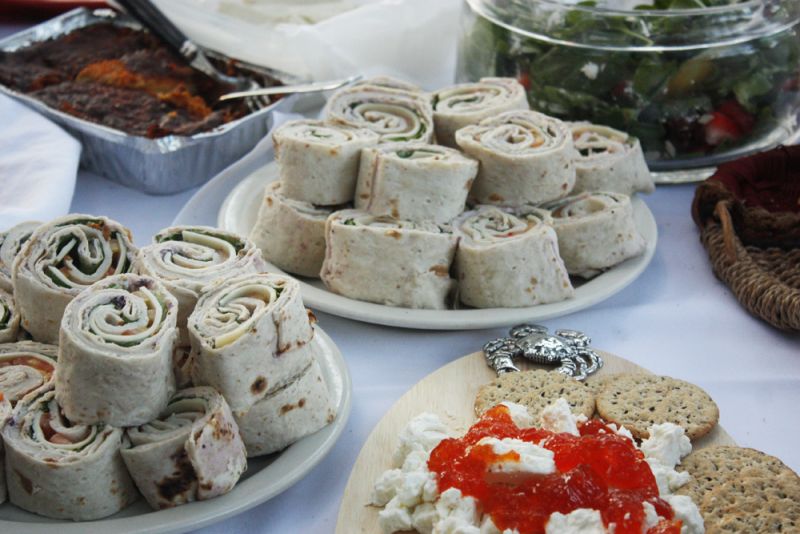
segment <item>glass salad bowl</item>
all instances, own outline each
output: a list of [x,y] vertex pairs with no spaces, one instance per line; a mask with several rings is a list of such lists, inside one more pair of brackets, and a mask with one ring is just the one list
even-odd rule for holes
[[624,130],[641,140],[651,171],[677,173],[712,167],[724,161],[790,141],[795,134],[800,101],[800,0],[611,0],[574,3],[567,0],[466,0],[460,35],[457,74],[458,81],[473,81],[485,76],[515,76],[527,89],[532,108],[568,120],[586,120]]

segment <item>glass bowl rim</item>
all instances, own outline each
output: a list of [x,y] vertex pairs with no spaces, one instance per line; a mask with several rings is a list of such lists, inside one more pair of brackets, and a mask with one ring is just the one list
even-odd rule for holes
[[566,4],[559,0],[531,0],[531,2],[545,4],[566,11],[579,11],[596,15],[611,16],[671,18],[722,15],[751,8],[755,8],[764,4],[764,0],[747,0],[738,3],[720,6],[672,9],[622,9],[600,6],[590,6],[574,4]]

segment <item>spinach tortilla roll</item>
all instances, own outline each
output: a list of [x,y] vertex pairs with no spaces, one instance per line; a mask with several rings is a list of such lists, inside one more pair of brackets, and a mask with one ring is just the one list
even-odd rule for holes
[[574,145],[577,153],[575,162],[576,172],[576,182],[572,194],[596,191],[614,192],[631,195],[637,192],[650,193],[654,190],[654,182],[648,167],[639,141],[626,133],[609,127],[583,122],[569,123],[572,132]]
[[228,405],[220,393],[209,387],[197,387],[178,391],[157,419],[127,430],[130,446],[121,450],[122,457],[136,485],[151,507],[159,510],[195,501],[209,499],[229,492],[235,485],[247,467],[246,452],[236,423]]
[[287,197],[319,205],[339,205],[352,201],[358,173],[360,153],[363,148],[377,144],[379,135],[370,129],[352,127],[345,125],[328,124],[317,120],[298,120],[285,123],[273,132],[273,141],[276,159],[279,165],[280,178],[283,183],[283,192]]
[[367,128],[379,134],[379,142],[418,141],[428,143],[432,142],[434,134],[432,109],[429,100],[425,95],[392,88],[372,85],[358,85],[339,90],[330,98],[323,112],[325,121],[332,124],[343,124],[358,128]]
[[417,223],[372,215],[360,210],[343,210],[332,214],[328,219],[326,227],[326,255],[321,274],[322,280],[331,291],[350,298],[394,306],[413,308],[443,309],[447,307],[446,299],[456,284],[449,273],[458,240],[447,226],[433,223]]
[[494,206],[481,206],[475,210],[465,213],[454,221],[454,232],[460,239],[455,262],[460,300],[467,305],[480,308],[503,307],[522,307],[561,301],[572,297],[575,293],[560,255],[556,233],[549,223],[550,219],[546,211],[528,207],[520,216]]
[[147,276],[127,274],[110,277],[87,288],[67,306],[61,327],[58,367],[56,373],[56,392],[58,400],[68,418],[74,422],[87,424],[106,423],[119,427],[143,424],[159,415],[176,389],[172,363],[177,340],[177,301],[158,280]]
[[282,182],[278,181],[267,185],[255,225],[251,231],[249,238],[261,251],[264,258],[282,270],[298,275],[318,278],[325,251],[325,221],[335,208],[318,207],[306,202],[289,198],[283,193]]
[[336,415],[332,400],[321,373],[320,365],[315,358],[302,373],[291,382],[261,399],[247,412],[236,418],[249,457],[258,456],[278,451],[300,439],[319,430],[333,421]]
[[560,252],[569,273],[588,279],[629,258],[640,255],[646,249],[646,244],[636,227],[630,197],[621,193],[597,192],[572,196],[544,206],[551,212],[554,227],[558,237]]
[[178,313],[177,322],[180,333],[179,342],[180,346],[188,346],[189,339],[186,327],[188,318],[194,309],[202,288],[218,278],[230,278],[241,274],[264,272],[266,267],[260,252],[251,241],[235,233],[204,226],[177,226],[164,229],[154,236],[153,243],[142,248],[135,262],[136,271],[155,278],[162,282],[178,301]]
[[469,125],[477,124],[482,120],[510,110],[528,110],[529,106],[524,88],[515,78],[505,78],[485,77],[476,82],[459,84],[433,92],[432,103],[437,142],[450,147],[457,148],[455,136],[457,130]]
[[[13,407],[25,396],[40,389],[52,387],[58,347],[26,341],[0,344],[0,430],[11,415]],[[2,440],[0,440],[0,504],[6,500],[6,485],[5,481]]]
[[57,402],[52,387],[27,396],[18,403],[2,432],[6,450],[6,470],[9,498],[12,503],[27,511],[55,519],[69,519],[78,521],[98,519],[116,513],[137,498],[137,493],[120,455],[120,448],[123,442],[123,430],[107,425],[83,425],[67,419]]
[[14,260],[24,244],[29,239],[33,232],[41,223],[37,221],[30,221],[21,223],[0,234],[0,290],[4,290],[13,294],[12,273],[12,269]]
[[375,215],[389,215],[395,218],[416,222],[431,221],[443,223],[448,222],[464,210],[467,195],[478,171],[478,162],[465,156],[459,151],[445,147],[416,142],[382,144],[375,147],[365,148],[362,152],[355,201],[356,208],[363,209]]
[[574,149],[571,133],[567,125],[559,120],[534,111],[521,110],[505,112],[483,120],[477,125],[466,126],[456,132],[456,142],[464,152],[480,161],[480,169],[469,196],[475,204],[495,204],[517,206],[527,204],[536,204],[561,198],[569,194],[575,184]]
[[17,313],[12,295],[4,290],[0,289],[0,343],[6,343],[16,341],[18,336],[20,319]]
[[312,341],[314,332],[308,313],[301,300],[299,283],[292,278],[274,274],[249,274],[230,279],[219,280],[205,290],[189,320],[189,330],[192,346],[192,377],[194,385],[207,385],[216,388],[224,397],[237,417],[246,412],[260,399],[295,379],[309,364],[319,349]]
[[109,276],[130,272],[138,249],[133,245],[130,231],[119,223],[108,218],[81,214],[71,214],[39,226],[22,248],[13,264],[13,275],[14,295],[22,326],[36,341],[53,344],[58,343],[61,320],[67,304],[85,288]]

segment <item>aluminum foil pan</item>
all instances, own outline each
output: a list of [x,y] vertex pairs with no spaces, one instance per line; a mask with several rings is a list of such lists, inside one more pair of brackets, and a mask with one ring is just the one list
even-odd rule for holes
[[[267,133],[272,125],[272,111],[289,109],[294,98],[288,97],[210,131],[190,136],[170,136],[154,139],[130,135],[117,130],[81,119],[52,108],[34,98],[0,85],[0,92],[20,101],[61,126],[82,143],[81,164],[85,169],[132,188],[153,194],[173,194],[202,184],[250,151]],[[68,33],[73,30],[101,22],[130,27],[141,28],[133,19],[108,9],[92,11],[83,8],[74,10],[1,40],[0,50],[11,51]],[[287,74],[268,69],[271,76],[284,83],[295,83],[299,80]],[[220,54],[209,52],[210,57],[223,60],[230,59]],[[247,63],[237,62],[237,68],[247,71]]]

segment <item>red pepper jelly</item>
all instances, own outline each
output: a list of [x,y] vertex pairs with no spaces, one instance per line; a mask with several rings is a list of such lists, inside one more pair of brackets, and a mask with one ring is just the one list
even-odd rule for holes
[[[601,421],[589,420],[578,425],[579,436],[533,428],[520,428],[514,423],[506,406],[498,405],[488,411],[460,438],[444,439],[431,453],[427,466],[437,477],[439,492],[456,487],[465,496],[475,497],[484,515],[488,515],[500,530],[515,529],[522,534],[543,534],[548,520],[554,512],[566,514],[581,508],[599,510],[605,527],[615,524],[615,534],[642,534],[645,523],[644,502],[651,503],[660,518],[659,523],[647,530],[647,534],[680,534],[681,521],[673,518],[673,510],[659,495],[655,478],[642,453],[629,438],[618,435]],[[512,438],[536,444],[554,453],[555,472],[548,474],[529,474],[521,478],[500,481],[490,476],[489,465],[499,462],[519,461],[519,455],[514,451],[501,455],[494,454],[492,446],[477,443],[485,437]]]

